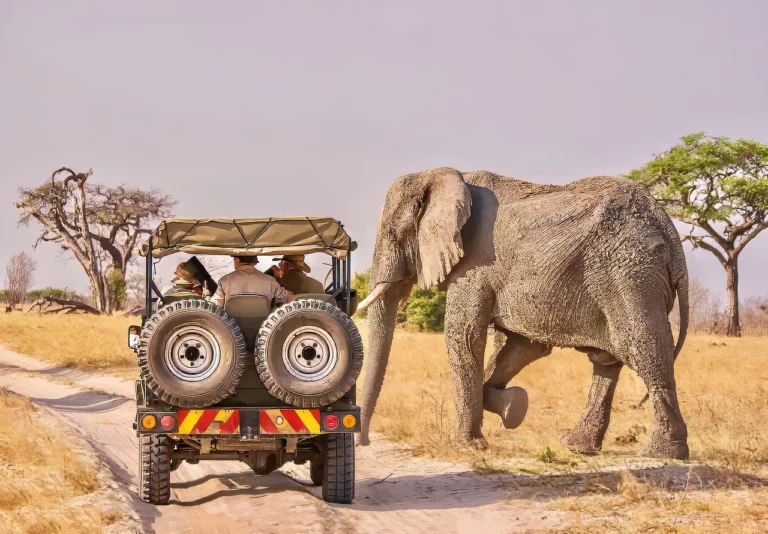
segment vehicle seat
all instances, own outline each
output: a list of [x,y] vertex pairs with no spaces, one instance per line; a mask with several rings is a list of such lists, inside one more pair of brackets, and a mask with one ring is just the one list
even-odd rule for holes
[[230,316],[234,318],[244,335],[248,351],[253,352],[255,345],[255,341],[261,326],[271,312],[271,302],[265,295],[236,295],[226,298],[224,309]]
[[299,300],[314,299],[322,301],[333,305],[338,307],[337,301],[333,296],[323,293],[304,293],[295,295],[295,300]]

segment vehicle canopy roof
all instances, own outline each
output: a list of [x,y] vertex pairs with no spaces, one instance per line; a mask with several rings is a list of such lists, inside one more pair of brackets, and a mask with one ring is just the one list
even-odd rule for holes
[[[325,253],[340,259],[346,259],[349,252],[356,249],[357,245],[348,235],[339,221],[329,217],[288,217],[284,218],[249,218],[235,219],[213,218],[202,219],[172,218],[162,221],[151,237],[153,257],[159,258],[179,252],[191,254],[244,256]],[[149,247],[147,242],[139,251],[142,256],[147,256]]]

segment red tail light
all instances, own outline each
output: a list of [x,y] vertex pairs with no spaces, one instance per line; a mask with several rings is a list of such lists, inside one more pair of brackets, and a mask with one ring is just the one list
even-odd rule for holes
[[160,426],[164,429],[168,430],[172,429],[175,425],[175,421],[174,417],[169,415],[165,415],[160,418]]
[[327,428],[332,430],[337,428],[339,424],[339,418],[335,415],[327,415],[324,419],[324,426]]

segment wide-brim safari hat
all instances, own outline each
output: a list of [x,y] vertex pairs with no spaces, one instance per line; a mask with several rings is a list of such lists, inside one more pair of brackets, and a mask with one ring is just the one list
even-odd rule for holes
[[280,258],[273,258],[273,261],[285,261],[300,267],[300,269],[306,273],[310,273],[311,269],[304,261],[306,255],[300,254],[296,255],[285,255]]
[[182,262],[176,267],[175,276],[172,281],[173,284],[182,287],[201,287],[200,283],[188,269],[187,262]]

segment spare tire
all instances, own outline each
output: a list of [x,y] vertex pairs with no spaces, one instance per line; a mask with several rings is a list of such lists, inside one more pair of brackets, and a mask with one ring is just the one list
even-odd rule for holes
[[354,322],[333,304],[313,299],[302,299],[283,305],[272,313],[261,327],[256,347],[256,366],[262,381],[271,394],[284,402],[298,407],[309,408],[325,406],[336,401],[352,388],[363,366],[363,345],[361,337]]
[[161,400],[178,407],[199,408],[206,407],[221,401],[233,393],[244,372],[247,355],[245,339],[235,321],[219,305],[199,299],[191,299],[176,302],[162,308],[149,319],[143,327],[138,354],[140,371],[148,386]]

